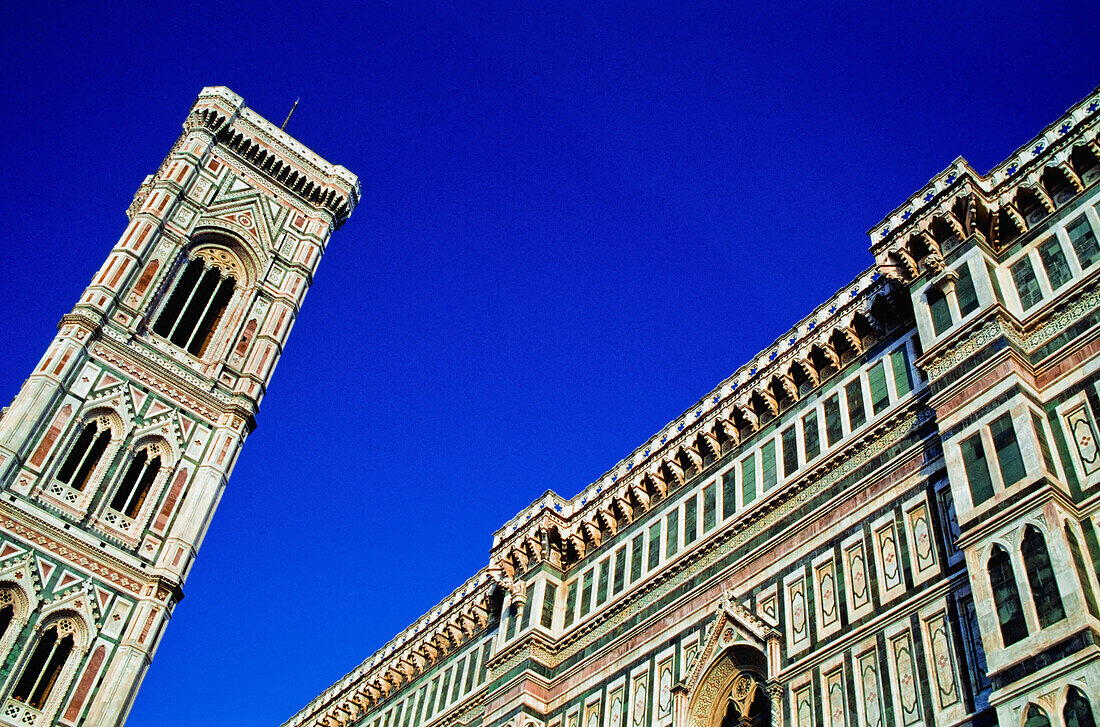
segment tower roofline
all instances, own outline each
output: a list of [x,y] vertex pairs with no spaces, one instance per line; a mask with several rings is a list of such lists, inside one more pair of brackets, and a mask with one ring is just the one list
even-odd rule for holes
[[343,166],[331,164],[273,123],[246,106],[242,97],[222,85],[202,88],[183,125],[185,130],[206,129],[244,161],[280,184],[300,201],[318,210],[325,210],[333,216],[334,227],[340,227],[358,203],[361,193],[358,177]]

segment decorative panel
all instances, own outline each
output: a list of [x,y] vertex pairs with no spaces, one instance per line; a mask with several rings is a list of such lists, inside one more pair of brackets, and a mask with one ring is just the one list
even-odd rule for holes
[[585,707],[584,727],[600,727],[600,702],[598,698]]
[[648,684],[649,674],[648,668],[640,673],[636,673],[632,676],[631,687],[631,716],[630,723],[631,727],[643,727],[647,724],[648,710]]
[[875,530],[876,559],[879,570],[879,587],[884,601],[903,588],[904,582],[902,574],[896,529],[892,520],[885,525]]
[[915,581],[920,582],[936,573],[937,560],[933,538],[933,533],[928,506],[925,502],[906,510],[906,523],[909,536],[909,546]]
[[837,586],[834,560],[830,557],[826,562],[814,566],[814,573],[817,617],[819,630],[823,633],[828,633],[839,627],[839,596]]
[[768,623],[774,626],[778,624],[778,600],[776,587],[773,585],[760,594],[757,599],[757,615]]
[[579,727],[579,723],[580,719],[579,711],[575,709],[568,714],[566,718],[566,727]]
[[681,666],[680,673],[686,675],[690,670],[699,649],[699,636],[698,632],[694,632],[683,638],[681,645]]
[[659,726],[671,721],[672,715],[672,700],[671,689],[673,685],[673,658],[671,654],[657,664],[656,722]]
[[787,631],[789,646],[793,649],[803,648],[809,644],[809,622],[805,578],[800,577],[786,584],[787,602],[787,612],[789,616],[789,626]]
[[1086,474],[1090,475],[1100,470],[1100,448],[1098,448],[1095,428],[1085,403],[1064,414],[1064,421],[1074,443],[1076,452]]
[[956,705],[961,701],[957,681],[955,663],[953,656],[949,629],[944,611],[925,619],[925,625],[930,657],[930,668],[932,672],[939,707],[946,708]]
[[844,560],[850,612],[855,615],[871,605],[868,575],[864,545],[861,538],[854,544],[844,549]]
[[915,660],[911,635],[907,630],[890,639],[891,656],[895,674],[895,691],[899,709],[897,722],[904,726],[920,723],[921,718]]
[[624,703],[625,688],[621,685],[611,690],[608,697],[608,727],[623,727],[623,721],[625,702]]
[[876,650],[872,649],[859,655],[855,660],[857,674],[856,679],[857,693],[861,708],[857,710],[861,716],[865,727],[883,727],[883,711],[881,701],[882,690],[880,685],[878,656]]
[[830,727],[847,727],[847,712],[845,702],[845,691],[843,669],[839,668],[824,675],[824,697],[826,708],[826,724]]
[[813,727],[814,721],[813,691],[810,684],[798,689],[794,693],[794,703],[795,727]]

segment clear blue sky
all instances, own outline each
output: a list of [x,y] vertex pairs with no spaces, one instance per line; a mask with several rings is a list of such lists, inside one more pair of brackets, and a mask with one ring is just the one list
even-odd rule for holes
[[362,178],[363,202],[331,244],[245,450],[130,718],[129,725],[278,725],[486,563],[491,532],[546,489],[574,495],[872,262],[865,231],[960,154],[985,172],[1100,83],[1100,4],[1092,3],[874,3],[814,9],[768,3],[585,3],[461,5],[153,2],[116,10],[13,3],[0,10],[0,153],[2,177],[0,400],[8,402],[127,223],[123,214],[138,185],[166,154],[193,99],[204,85],[227,85],[277,124],[301,96],[288,132]]

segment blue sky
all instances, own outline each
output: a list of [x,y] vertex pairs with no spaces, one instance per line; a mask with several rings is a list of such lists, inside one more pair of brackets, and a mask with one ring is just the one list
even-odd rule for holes
[[0,359],[0,401],[9,401],[122,231],[132,193],[169,150],[195,94],[205,85],[227,85],[277,124],[301,97],[288,131],[323,156],[361,175],[363,202],[330,245],[249,440],[128,723],[132,725],[278,725],[486,563],[492,531],[548,488],[568,496],[578,492],[871,263],[865,231],[960,154],[984,172],[1100,84],[1097,3],[870,3],[810,7],[727,3],[376,4],[145,2],[139,8],[8,5],[0,10],[0,157],[3,169],[0,299],[6,301]]

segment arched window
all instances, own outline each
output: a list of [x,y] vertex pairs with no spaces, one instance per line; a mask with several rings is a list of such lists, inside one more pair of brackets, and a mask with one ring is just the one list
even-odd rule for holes
[[771,705],[762,684],[745,674],[745,679],[739,678],[735,685],[735,691],[739,686],[744,693],[731,695],[721,722],[717,727],[771,727]]
[[10,588],[0,589],[0,621],[0,640],[1,642],[11,624],[14,619],[15,611],[15,607],[14,598]]
[[1006,647],[1027,637],[1027,628],[1013,571],[1008,552],[1001,546],[995,544],[987,565],[991,588],[992,590],[1003,642]]
[[74,646],[74,639],[71,621],[64,619],[45,630],[40,636],[11,695],[12,699],[19,701],[35,709],[42,709],[46,703],[65,664]]
[[96,421],[91,421],[84,426],[57,473],[56,479],[75,490],[82,492],[110,441],[111,432],[105,425],[101,427]]
[[1027,710],[1024,727],[1051,727],[1050,720],[1044,711],[1035,705],[1029,705]]
[[153,331],[194,356],[202,356],[235,290],[236,281],[232,274],[223,273],[218,267],[208,266],[201,257],[189,260],[180,272],[175,287],[153,326]]
[[1075,686],[1071,686],[1068,691],[1066,703],[1063,712],[1064,719],[1067,727],[1096,727],[1090,703],[1082,691]]
[[1036,527],[1029,525],[1025,529],[1022,545],[1022,553],[1026,572],[1034,603],[1041,627],[1046,627],[1061,620],[1066,616],[1046,544],[1041,534]]
[[110,504],[110,508],[130,518],[136,518],[160,470],[161,464],[161,457],[156,451],[151,452],[149,448],[140,449],[131,462]]

